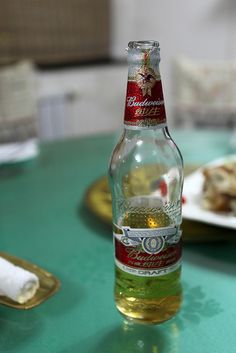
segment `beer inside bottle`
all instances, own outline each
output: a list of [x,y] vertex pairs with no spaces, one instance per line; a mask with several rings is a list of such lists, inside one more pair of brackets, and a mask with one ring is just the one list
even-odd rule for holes
[[113,227],[115,254],[115,300],[117,308],[125,317],[136,322],[147,324],[156,324],[166,321],[175,315],[179,309],[181,304],[182,293],[180,277],[181,273],[181,206],[183,178],[183,163],[181,155],[170,135],[167,126],[161,79],[159,69],[160,56],[159,43],[154,41],[129,42],[128,49],[128,78],[124,120],[124,131],[112,154],[109,170],[109,178],[112,197]]

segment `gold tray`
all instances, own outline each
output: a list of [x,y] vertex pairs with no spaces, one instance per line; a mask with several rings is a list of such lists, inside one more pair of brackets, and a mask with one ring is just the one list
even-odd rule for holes
[[[108,180],[106,176],[104,176],[96,181],[90,186],[85,195],[85,203],[88,209],[101,220],[111,226],[112,224],[112,216],[111,195],[109,189]],[[199,222],[187,220],[184,219],[182,223],[183,237],[184,241],[192,242],[213,241],[217,241],[230,239],[234,233],[233,230],[215,226]],[[187,166],[185,170],[185,175],[187,175],[194,171],[198,166]]]
[[5,253],[0,252],[0,256],[5,259],[9,261],[15,265],[19,266],[33,273],[39,277],[40,286],[33,298],[23,304],[18,303],[5,296],[0,296],[0,303],[7,306],[18,309],[30,309],[37,306],[46,300],[58,291],[60,287],[60,282],[55,276],[43,269],[34,264],[27,261]]

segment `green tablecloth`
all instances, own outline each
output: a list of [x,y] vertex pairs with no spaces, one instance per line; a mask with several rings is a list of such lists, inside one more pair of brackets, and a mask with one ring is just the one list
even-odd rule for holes
[[[95,180],[106,173],[109,157],[117,136],[107,135],[82,138],[42,145],[39,157],[32,163],[6,177],[0,176],[0,249],[35,263],[53,273],[62,281],[61,291],[38,307],[27,311],[23,311],[0,306],[0,352],[34,353],[134,353],[138,352],[161,353],[233,353],[236,349],[236,278],[236,243],[214,243],[185,245],[183,272],[183,280],[185,295],[182,309],[175,319],[157,327],[125,326],[113,303],[113,248],[111,230],[94,218],[83,206],[83,199],[85,191]],[[196,132],[182,132],[173,133],[187,163],[202,163],[228,153],[229,133],[204,131]]]

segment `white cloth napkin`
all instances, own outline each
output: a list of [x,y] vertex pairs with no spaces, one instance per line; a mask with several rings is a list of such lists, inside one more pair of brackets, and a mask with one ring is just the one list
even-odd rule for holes
[[36,138],[32,138],[32,139],[24,141],[25,142],[6,143],[0,144],[0,164],[3,163],[11,163],[27,161],[27,160],[35,158],[38,155],[39,151],[38,142]]
[[36,292],[39,287],[39,281],[38,277],[34,274],[20,267],[16,266],[10,262],[1,257],[0,258],[0,295],[4,295],[17,302],[23,304],[34,296]]

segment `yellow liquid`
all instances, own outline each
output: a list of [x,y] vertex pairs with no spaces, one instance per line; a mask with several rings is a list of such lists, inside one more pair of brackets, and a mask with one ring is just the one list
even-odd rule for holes
[[[161,276],[153,277],[143,277],[137,276],[127,273],[116,267],[115,274],[115,301],[118,311],[127,318],[139,323],[148,324],[158,324],[171,318],[177,313],[180,308],[182,300],[182,292],[180,280],[181,271],[180,267],[176,270],[170,273]],[[123,220],[123,225],[128,225],[133,228],[152,228],[163,227],[169,225],[170,221],[169,217],[162,212],[152,213],[152,214],[135,210],[135,211],[126,215]]]
[[116,305],[121,314],[125,316],[127,319],[131,319],[136,322],[144,324],[158,324],[166,321],[172,318],[179,310],[182,300],[181,295],[175,296],[167,297],[156,299],[139,299],[131,297],[127,297],[123,298],[119,296],[115,296]]

